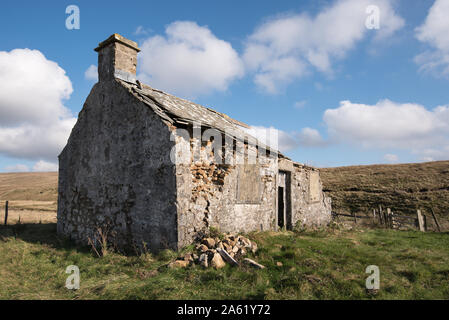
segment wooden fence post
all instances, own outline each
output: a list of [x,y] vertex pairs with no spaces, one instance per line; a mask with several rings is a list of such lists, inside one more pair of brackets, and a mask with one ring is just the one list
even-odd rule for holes
[[383,223],[383,216],[382,207],[383,206],[379,205],[379,219],[381,226]]
[[357,224],[357,221],[356,214],[354,211],[353,216],[355,224]]
[[5,208],[5,216],[4,223],[5,227],[7,225],[8,213],[8,207],[9,203],[10,202],[6,201]]
[[394,213],[392,210],[390,217],[391,223],[391,227],[392,229],[396,229],[396,223]]
[[376,209],[373,209],[373,225],[376,221]]
[[422,211],[418,209],[417,212],[417,217],[418,221],[419,229],[421,232],[425,232],[424,220],[423,216],[421,212]]
[[386,223],[388,228],[392,228],[392,223],[391,214],[392,216],[391,209],[389,208],[387,208],[387,212],[386,214],[387,220],[386,218],[387,223]]
[[435,222],[435,223],[437,227],[438,232],[441,232],[440,224],[439,223],[434,212],[433,208],[431,208],[431,213]]

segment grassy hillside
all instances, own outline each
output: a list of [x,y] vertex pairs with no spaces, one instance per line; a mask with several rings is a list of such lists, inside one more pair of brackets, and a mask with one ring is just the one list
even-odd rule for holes
[[389,207],[397,213],[412,214],[419,208],[429,213],[432,206],[437,216],[449,218],[449,161],[436,162],[409,164],[387,165],[353,166],[321,169],[321,176],[325,190],[332,199],[333,210],[337,212],[371,212],[372,208],[377,207],[380,203],[385,207]]
[[58,172],[48,172],[46,173],[0,173],[0,200],[22,200],[45,201],[57,201],[57,190]]
[[[198,265],[191,266],[184,269],[171,269],[163,266],[177,257],[176,252],[164,251],[157,255],[146,254],[130,257],[112,253],[100,258],[96,256],[87,248],[81,248],[57,238],[54,224],[0,226],[0,299],[449,299],[449,238],[447,233],[422,233],[413,231],[373,230],[357,230],[347,231],[336,229],[303,233],[284,232],[280,233],[268,232],[253,233],[248,236],[259,244],[259,249],[252,258],[267,267],[258,271],[248,266],[234,267],[228,265],[219,270],[205,269]],[[376,295],[365,290],[365,282],[368,275],[365,271],[368,265],[377,265],[380,270],[380,289]],[[68,276],[65,272],[68,265],[77,265],[80,270],[80,289],[75,292],[64,287]]]
[[9,205],[8,224],[14,224],[19,221],[23,223],[41,223],[56,222],[57,196],[57,188],[58,174],[55,172],[49,172],[47,173],[0,173],[0,220],[3,224],[4,218],[4,209],[5,201],[9,200]]

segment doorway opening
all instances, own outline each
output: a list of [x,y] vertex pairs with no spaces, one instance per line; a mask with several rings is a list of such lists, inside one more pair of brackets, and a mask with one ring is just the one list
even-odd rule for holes
[[277,208],[277,224],[279,229],[292,230],[291,202],[291,179],[290,172],[279,171],[278,178],[278,189],[277,191],[278,195]]
[[280,229],[284,228],[285,224],[284,223],[284,187],[278,187],[278,226]]

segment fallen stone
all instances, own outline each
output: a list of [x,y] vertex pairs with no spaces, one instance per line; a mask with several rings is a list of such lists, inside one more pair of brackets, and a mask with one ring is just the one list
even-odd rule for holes
[[232,252],[237,253],[239,251],[239,247],[236,245],[232,248]]
[[278,267],[282,267],[283,265],[283,263],[281,262],[276,262],[276,264]]
[[188,253],[184,255],[183,260],[186,261],[190,262],[194,261],[193,255],[189,253]]
[[223,268],[226,264],[225,262],[219,253],[215,253],[211,261],[211,266],[217,269]]
[[203,252],[203,253],[207,251],[208,249],[208,247],[206,245],[202,244],[201,244],[199,248],[199,251]]
[[169,264],[169,268],[185,268],[189,265],[189,261],[181,260],[177,260]]
[[254,253],[257,251],[258,247],[256,242],[252,241],[251,242],[251,251]]
[[243,261],[247,263],[251,266],[259,269],[263,269],[266,267],[258,263],[251,259],[247,258],[246,257]]
[[232,252],[232,248],[228,243],[224,242],[223,243],[224,250],[228,252],[228,253]]
[[215,246],[215,240],[211,238],[205,238],[205,240],[204,238],[202,242],[204,246],[205,245],[210,249],[214,248]]
[[239,254],[237,255],[244,256],[248,253],[247,252],[242,246],[242,249],[241,247],[237,253]]
[[240,264],[224,250],[220,249],[217,249],[218,252],[224,260],[232,265],[237,266]]
[[199,260],[200,265],[204,267],[205,268],[209,267],[208,266],[208,255],[204,253],[200,255]]

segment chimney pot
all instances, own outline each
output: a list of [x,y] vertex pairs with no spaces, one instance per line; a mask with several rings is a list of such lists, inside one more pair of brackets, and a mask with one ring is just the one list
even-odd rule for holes
[[126,81],[136,83],[137,54],[140,50],[136,42],[127,39],[118,34],[113,34],[107,39],[99,44],[95,51],[98,52],[98,71],[99,81],[112,80],[110,79],[118,78]]

